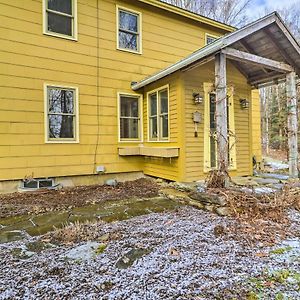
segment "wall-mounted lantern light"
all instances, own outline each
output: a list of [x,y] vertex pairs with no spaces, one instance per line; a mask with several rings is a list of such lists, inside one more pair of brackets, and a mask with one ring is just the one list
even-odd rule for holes
[[194,103],[197,104],[202,104],[203,100],[203,97],[198,93],[193,93]]
[[249,100],[245,99],[240,99],[240,104],[242,109],[249,109],[250,105],[250,104]]

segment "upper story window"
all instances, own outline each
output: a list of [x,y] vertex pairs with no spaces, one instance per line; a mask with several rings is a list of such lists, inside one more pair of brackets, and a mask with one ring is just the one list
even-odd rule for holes
[[46,101],[45,106],[46,110],[45,114],[46,122],[45,126],[46,132],[46,142],[78,142],[78,99],[78,88],[61,87],[46,85],[45,90]]
[[206,45],[210,44],[217,40],[219,37],[217,36],[206,34],[205,36],[206,42],[205,40]]
[[141,14],[137,12],[119,7],[117,7],[117,19],[118,23],[117,38],[117,47],[118,49],[136,53],[141,53],[142,48],[141,44]]
[[119,129],[119,133],[120,141],[137,141],[141,140],[141,105],[140,96],[124,94],[120,94],[119,97]]
[[44,33],[50,35],[62,37],[75,40],[77,39],[77,0],[44,0]]
[[149,136],[149,141],[167,141],[169,138],[169,96],[168,87],[163,87],[159,89],[148,93],[148,114]]

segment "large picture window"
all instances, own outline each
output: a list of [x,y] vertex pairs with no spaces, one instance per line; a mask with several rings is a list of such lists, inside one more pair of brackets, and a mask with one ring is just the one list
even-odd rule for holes
[[141,125],[140,114],[141,116],[140,98],[139,96],[120,94],[119,97],[119,118],[120,116],[119,125],[120,123],[119,130],[120,130],[119,135],[121,141],[137,141],[141,139],[141,132],[140,127]]
[[118,49],[132,52],[141,53],[141,14],[133,11],[124,9],[117,6],[118,22],[118,38],[117,36],[118,44]]
[[149,115],[148,113],[149,123],[148,121],[149,127],[149,140],[154,141],[165,141],[169,139],[169,98],[168,87],[164,87],[158,90],[148,93],[148,109]]
[[76,8],[76,0],[44,0],[44,33],[52,35],[64,37],[72,39],[77,39],[77,31]]
[[46,134],[48,142],[70,141],[71,142],[78,141],[78,128],[77,89],[75,88],[68,88],[52,86],[46,86]]

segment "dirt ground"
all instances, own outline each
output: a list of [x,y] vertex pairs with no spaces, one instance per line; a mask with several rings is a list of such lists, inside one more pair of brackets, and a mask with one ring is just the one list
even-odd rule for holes
[[134,181],[118,183],[116,187],[104,185],[81,186],[69,188],[64,188],[60,190],[42,190],[34,192],[18,193],[4,194],[0,195],[0,218],[35,213],[41,213],[84,206],[88,204],[98,203],[102,201],[113,200],[127,199],[135,197],[142,198],[148,198],[157,196],[158,194],[159,187],[154,180],[143,178]]

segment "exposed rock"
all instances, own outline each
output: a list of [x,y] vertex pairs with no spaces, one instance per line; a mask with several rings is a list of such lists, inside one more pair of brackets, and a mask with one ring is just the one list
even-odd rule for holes
[[289,175],[280,174],[274,173],[262,173],[258,175],[263,178],[270,178],[279,180],[284,181],[288,180],[289,179]]
[[4,231],[0,233],[0,243],[4,243],[9,242],[20,240],[26,237],[27,236],[23,231],[17,230],[13,230],[15,231]]
[[252,179],[254,178],[252,177],[234,177],[233,179],[232,177],[232,181],[235,185],[244,186],[258,186],[258,183]]
[[118,183],[119,182],[115,179],[109,179],[105,181],[105,185],[112,186],[112,187],[116,187]]
[[139,259],[143,256],[151,252],[149,249],[136,248],[132,248],[134,249],[129,250],[126,254],[119,259],[116,264],[116,267],[120,269],[125,269],[133,265],[134,262]]
[[270,187],[258,187],[254,189],[254,192],[257,194],[268,194],[276,192],[276,190]]
[[73,248],[66,253],[62,255],[65,259],[66,258],[74,260],[79,260],[83,261],[90,260],[96,256],[96,252],[100,244],[96,242],[88,242],[86,243]]
[[192,200],[191,199],[188,203],[189,205],[199,209],[203,209],[205,208],[204,204],[203,204],[200,202]]
[[223,206],[227,204],[226,199],[217,195],[215,195],[204,193],[200,193],[194,192],[189,194],[189,197],[193,199],[204,203],[208,203],[216,205]]
[[175,189],[169,188],[165,189],[163,189],[159,191],[160,194],[166,197],[171,200],[187,200],[189,199],[188,195],[184,192]]
[[221,216],[230,216],[232,213],[229,207],[217,207],[219,208],[215,208],[217,209],[215,210],[218,215]]
[[280,180],[271,178],[254,178],[254,179],[259,185],[263,185],[276,184],[280,183]]
[[197,183],[193,182],[188,183],[180,182],[175,182],[171,185],[175,186],[173,187],[180,191],[187,192],[195,191],[196,189]]
[[209,211],[210,212],[214,212],[215,210],[215,206],[210,204],[208,204],[204,206],[205,210]]

